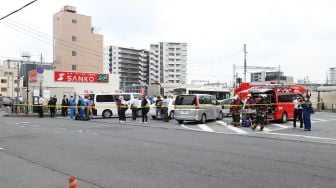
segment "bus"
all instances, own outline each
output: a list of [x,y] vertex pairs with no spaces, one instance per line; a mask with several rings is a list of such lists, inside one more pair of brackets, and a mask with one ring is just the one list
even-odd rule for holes
[[294,84],[260,84],[242,83],[240,87],[236,88],[233,94],[238,96],[242,99],[247,98],[248,94],[253,98],[258,98],[262,94],[266,96],[266,100],[270,107],[268,114],[268,120],[279,120],[284,123],[289,119],[294,119],[294,106],[293,99],[299,94],[302,98],[305,93],[307,94],[308,90],[304,87],[300,85]]
[[191,94],[206,94],[215,96],[218,101],[222,101],[222,100],[230,98],[231,94],[231,93],[229,89],[212,87],[182,87],[180,88],[175,88],[173,92],[174,92],[174,95]]

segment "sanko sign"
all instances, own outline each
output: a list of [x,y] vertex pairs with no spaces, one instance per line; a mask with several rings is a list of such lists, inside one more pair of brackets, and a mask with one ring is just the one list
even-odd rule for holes
[[109,80],[109,75],[107,74],[86,73],[80,72],[66,72],[54,71],[54,81],[59,82],[108,82]]

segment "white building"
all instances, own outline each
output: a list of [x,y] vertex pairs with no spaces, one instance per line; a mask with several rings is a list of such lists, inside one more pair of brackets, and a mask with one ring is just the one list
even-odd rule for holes
[[331,67],[330,70],[330,84],[336,84],[336,67]]
[[150,50],[149,75],[150,79],[149,80],[150,84],[157,82],[162,83],[168,83],[185,84],[187,80],[187,44],[185,43],[161,42],[157,44],[150,44]]

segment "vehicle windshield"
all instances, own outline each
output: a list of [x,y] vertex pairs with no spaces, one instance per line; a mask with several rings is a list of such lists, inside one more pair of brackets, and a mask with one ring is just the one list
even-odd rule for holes
[[182,96],[177,96],[175,101],[175,105],[194,105],[195,103],[195,97],[197,96],[193,95],[180,95]]

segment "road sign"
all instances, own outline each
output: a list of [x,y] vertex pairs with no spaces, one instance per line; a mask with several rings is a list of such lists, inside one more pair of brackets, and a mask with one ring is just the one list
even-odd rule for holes
[[43,74],[44,70],[44,68],[40,66],[39,65],[36,69],[37,73],[39,74]]
[[39,81],[43,81],[44,79],[44,78],[43,74],[38,74],[37,77],[38,82]]

